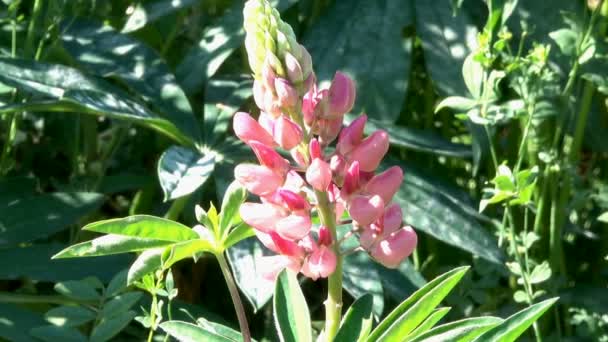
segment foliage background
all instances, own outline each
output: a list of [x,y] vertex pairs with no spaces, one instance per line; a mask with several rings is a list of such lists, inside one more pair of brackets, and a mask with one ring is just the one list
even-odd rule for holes
[[[190,226],[195,225],[194,204],[218,203],[232,178],[232,166],[252,157],[232,136],[230,117],[237,110],[254,111],[250,89],[251,81],[243,44],[241,0],[69,1],[4,1],[0,16],[0,102],[2,155],[0,169],[0,338],[22,341],[45,337],[35,329],[47,325],[44,313],[58,304],[80,301],[53,289],[56,283],[95,277],[105,284],[134,260],[124,255],[99,258],[53,260],[49,257],[70,244],[90,239],[93,235],[78,228],[95,220],[138,214],[152,214],[177,219]],[[461,69],[466,56],[475,50],[488,13],[482,0],[448,1],[282,0],[275,2],[313,58],[318,80],[329,81],[335,70],[343,70],[356,80],[358,95],[354,113],[367,112],[373,127],[385,128],[391,135],[390,163],[402,166],[406,179],[396,198],[403,207],[405,221],[416,228],[421,239],[415,256],[398,270],[384,270],[358,254],[346,260],[345,288],[353,299],[368,291],[374,295],[374,311],[379,317],[432,277],[461,264],[473,265],[467,279],[449,299],[449,319],[488,313],[504,317],[522,307],[513,300],[517,280],[504,265],[510,256],[499,246],[496,232],[502,213],[498,207],[477,213],[486,183],[495,177],[487,138],[478,124],[456,119],[450,109],[434,114],[437,103],[446,96],[468,96]],[[561,296],[560,307],[541,321],[543,332],[573,339],[608,339],[608,320],[606,224],[596,218],[608,209],[608,140],[605,136],[608,125],[604,94],[595,95],[586,127],[580,162],[576,160],[576,183],[564,215],[568,220],[562,237],[566,272],[554,273],[549,281],[539,286],[548,294]],[[531,32],[522,43],[525,51],[537,44],[551,44],[551,68],[556,71],[555,85],[564,84],[571,69],[570,59],[548,34],[565,26],[561,11],[572,12],[574,20],[587,21],[591,15],[584,2],[561,0],[546,2],[520,0],[508,24],[514,38],[509,43],[515,50],[523,31]],[[203,257],[197,263],[183,262],[174,267],[179,304],[193,315],[236,327],[230,299],[214,260]],[[248,301],[254,337],[273,336],[274,330],[267,302],[273,291],[253,284],[253,255],[264,253],[258,244],[248,239],[230,250],[230,262]],[[522,128],[520,119],[495,126],[495,142],[501,159],[514,163]],[[322,319],[323,282],[304,282],[303,287],[314,319]],[[146,331],[132,316],[122,318],[126,325],[114,330],[118,339],[144,338]],[[549,258],[547,235],[543,235],[534,252],[539,261]],[[551,122],[531,138],[542,145],[542,132],[554,130]],[[582,80],[577,81],[574,98],[582,93]],[[518,97],[504,86],[504,99]],[[138,304],[131,310],[141,315]]]

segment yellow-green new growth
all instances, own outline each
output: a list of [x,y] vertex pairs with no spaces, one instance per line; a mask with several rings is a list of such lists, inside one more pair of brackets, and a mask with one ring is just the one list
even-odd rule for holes
[[266,0],[248,0],[244,8],[244,26],[246,33],[245,42],[250,66],[256,78],[261,78],[264,64],[268,62],[278,77],[288,78],[295,83],[301,82],[309,76],[312,70],[310,55],[298,42],[291,26],[282,20],[277,10]]

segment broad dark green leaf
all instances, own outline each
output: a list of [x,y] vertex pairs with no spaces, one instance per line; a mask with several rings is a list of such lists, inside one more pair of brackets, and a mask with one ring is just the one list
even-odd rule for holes
[[25,92],[43,96],[44,98],[0,107],[0,114],[24,111],[60,112],[70,112],[90,114],[126,120],[152,128],[182,144],[189,145],[194,145],[193,141],[182,133],[174,124],[151,111],[125,92],[101,79],[87,76],[76,69],[57,64],[52,64],[0,57],[0,81],[9,84]]
[[435,326],[435,324],[441,320],[451,309],[450,307],[446,307],[442,308],[437,308],[417,327],[407,336],[408,340],[416,337],[424,333]]
[[471,23],[466,12],[461,11],[457,16],[453,16],[450,6],[432,1],[414,1],[416,14],[416,33],[421,38],[425,62],[428,71],[436,88],[442,96],[467,96],[467,89],[462,78],[461,67],[465,59],[476,44],[477,31],[475,25]]
[[47,325],[34,328],[29,331],[30,334],[40,340],[48,342],[62,341],[69,342],[86,342],[87,338],[77,329],[65,326]]
[[482,342],[510,342],[514,341],[540,317],[546,311],[559,299],[557,298],[553,298],[535,304],[520,311],[505,319],[500,325],[496,326],[479,336],[475,341]]
[[265,281],[256,268],[256,259],[271,253],[256,239],[245,239],[227,250],[228,259],[236,281],[240,289],[256,312],[266,304],[272,296],[274,289],[272,283]]
[[198,0],[157,0],[152,2],[138,3],[129,8],[128,11],[129,16],[124,26],[121,31],[124,33],[135,31],[158,19],[173,13],[181,9],[189,7],[198,2]]
[[146,215],[136,215],[123,218],[105,220],[96,222],[87,225],[82,229],[107,234],[113,234],[159,240],[173,242],[177,242],[195,239],[199,238],[198,234],[193,230],[183,224],[170,220],[154,216]]
[[90,337],[90,342],[102,342],[111,340],[115,336],[127,326],[136,315],[135,311],[123,311],[111,317],[112,318],[102,319],[101,321],[93,330]]
[[91,301],[97,300],[101,297],[99,293],[92,285],[85,281],[78,281],[72,280],[70,281],[61,282],[55,284],[54,289],[59,293],[67,297],[76,299],[80,300]]
[[47,324],[41,313],[31,311],[16,305],[5,303],[0,303],[0,338],[12,341],[34,342],[38,340],[31,337],[28,332],[33,328]]
[[48,236],[62,230],[75,223],[82,217],[97,209],[102,204],[103,198],[101,194],[80,192],[72,193],[61,193],[57,192],[32,196],[27,194],[23,197],[7,203],[0,203],[0,245],[8,245],[30,241]]
[[20,200],[31,195],[35,194],[37,184],[36,179],[29,177],[8,177],[0,180],[0,203],[3,204],[11,205],[11,202]]
[[448,323],[438,326],[412,339],[411,342],[429,342],[433,341],[437,342],[442,341],[467,342],[473,341],[477,337],[490,329],[499,325],[504,321],[502,319],[495,317],[476,317]]
[[503,253],[498,247],[496,239],[483,227],[479,224],[474,216],[469,214],[476,209],[466,210],[472,206],[456,196],[452,195],[453,191],[439,182],[422,173],[410,166],[404,164],[403,168],[406,175],[403,184],[397,193],[394,199],[403,208],[404,221],[416,228],[446,243],[481,257],[495,263],[502,263]]
[[343,320],[334,340],[336,342],[352,342],[365,341],[365,340],[371,331],[373,320],[372,312],[373,306],[373,296],[369,294],[366,294],[357,299],[349,308],[344,316]]
[[[182,61],[178,66],[176,71],[176,75],[179,82],[188,93],[196,92],[214,75],[222,64],[232,53],[237,48],[242,45],[244,40],[243,17],[243,6],[242,2],[234,2],[232,6],[224,12],[222,16],[216,19],[206,27],[198,44],[190,49]],[[298,1],[296,0],[276,0],[271,2],[280,11],[284,10]]]
[[379,341],[398,341],[402,340],[429,316],[435,308],[449,293],[458,283],[467,271],[469,267],[460,267],[445,273],[432,280],[398,306],[374,329],[369,338],[368,342]]
[[391,123],[398,118],[405,101],[405,95],[408,83],[411,63],[412,38],[402,38],[403,27],[412,24],[412,10],[410,2],[383,0],[377,1],[356,0],[352,1],[335,1],[320,17],[313,27],[304,37],[304,44],[311,54],[319,81],[331,81],[335,72],[339,70],[348,74],[355,80],[357,87],[357,97],[353,113],[366,112],[372,118]]
[[106,288],[104,294],[105,297],[111,297],[115,296],[124,291],[127,287],[128,269],[124,269],[118,273],[111,279]]
[[97,317],[96,313],[89,309],[81,306],[61,306],[53,308],[45,313],[45,319],[51,323],[57,326],[75,327],[81,325],[85,323],[93,320]]
[[140,254],[130,267],[128,273],[127,284],[131,284],[136,281],[137,281],[146,275],[160,269],[162,264],[161,259],[162,253],[164,252],[164,248],[158,248],[156,249],[151,249],[147,250]]
[[172,146],[163,153],[158,162],[158,176],[166,201],[174,199],[188,195],[197,190],[208,178],[214,170],[215,162],[215,153],[209,150],[204,156],[191,149],[178,146]]
[[53,259],[109,255],[140,251],[152,248],[165,246],[171,244],[170,241],[142,238],[112,234],[108,234],[91,240],[73,245],[65,249],[53,256]]
[[375,266],[375,262],[369,257],[367,253],[355,253],[344,258],[343,263],[343,288],[356,299],[366,294],[371,294],[373,297],[373,312],[376,317],[380,317],[384,309],[384,294],[381,279]]
[[366,132],[370,133],[378,129],[383,129],[388,132],[391,145],[394,146],[415,151],[451,157],[464,158],[468,159],[472,157],[472,149],[469,145],[453,143],[442,137],[431,132],[393,125],[382,125],[382,123],[370,119],[366,125]]
[[216,248],[212,242],[202,239],[198,239],[177,243],[165,248],[161,258],[162,268],[167,269],[177,262],[187,258],[197,258],[204,252],[208,252],[213,253],[217,252]]
[[149,104],[152,109],[165,119],[171,122],[185,134],[195,141],[200,141],[199,125],[195,118],[188,99],[165,64],[156,52],[135,39],[116,31],[110,26],[95,22],[71,19],[64,25],[61,37],[64,48],[83,66],[92,73],[106,77],[115,77],[122,80]]
[[[0,249],[0,279],[13,279],[28,278],[32,280],[56,282],[74,279],[80,279],[89,276],[94,276],[104,281],[109,281],[117,272],[126,267],[132,260],[131,256],[123,255],[116,255],[99,258],[92,257],[73,259],[51,259],[52,256],[57,253],[65,247],[65,245],[55,244],[36,244],[31,246]],[[19,267],[15,267],[14,260],[20,260]]]
[[282,271],[277,280],[275,290],[273,302],[274,318],[277,331],[281,342],[312,342],[312,336],[310,316],[307,303],[299,285],[296,275],[289,270]]
[[142,298],[143,294],[142,292],[128,292],[120,295],[116,296],[104,304],[101,313],[101,318],[108,319],[116,315],[124,312],[129,310],[134,305]]
[[426,283],[425,278],[415,269],[409,259],[400,264],[398,268],[394,269],[388,269],[375,262],[374,263],[381,280],[384,292],[394,300],[400,302],[405,299]]
[[216,333],[194,324],[181,321],[168,321],[160,324],[160,328],[167,333],[179,341],[184,342],[206,341],[213,342],[234,342],[234,340]]
[[233,116],[238,110],[252,94],[252,82],[250,77],[241,76],[232,78],[211,79],[207,84],[205,91],[204,120],[204,139],[205,143],[212,146],[216,144],[221,147],[225,142],[225,137],[232,120]]

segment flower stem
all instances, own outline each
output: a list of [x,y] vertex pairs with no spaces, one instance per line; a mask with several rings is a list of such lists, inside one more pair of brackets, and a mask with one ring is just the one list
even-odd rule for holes
[[223,253],[217,253],[216,256],[225,279],[235,308],[242,336],[244,342],[251,342],[251,336],[248,325],[243,305],[239,295],[237,287],[228,264]]
[[[341,323],[342,305],[342,255],[341,257],[338,243],[333,243],[333,250],[336,256],[336,267],[334,272],[329,276],[328,283],[328,296],[325,302],[326,314],[325,330],[324,331],[326,341],[331,342],[334,338]],[[326,192],[315,191],[319,211],[319,215],[322,223],[331,233],[332,237],[332,241],[337,242],[336,221],[334,210]]]

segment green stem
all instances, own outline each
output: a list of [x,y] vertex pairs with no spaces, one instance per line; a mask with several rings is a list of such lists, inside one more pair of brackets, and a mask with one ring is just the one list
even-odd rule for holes
[[216,254],[221,269],[230,293],[236,311],[237,317],[244,342],[251,342],[251,337],[243,305],[239,295],[237,287],[233,277],[229,266],[225,258],[223,253]]
[[187,195],[174,200],[169,209],[164,216],[164,218],[175,221],[178,220],[179,217],[190,197],[191,196]]
[[[341,323],[342,305],[342,255],[341,257],[338,243],[333,243],[333,249],[337,259],[335,271],[329,276],[328,283],[328,296],[325,302],[326,316],[325,328],[324,333],[326,341],[331,342],[334,338]],[[335,215],[334,208],[330,202],[326,192],[315,191],[321,223],[331,232],[333,242],[338,242],[337,236]]]
[[24,50],[25,56],[30,58],[34,56],[32,54],[34,47],[34,41],[39,24],[39,19],[41,15],[43,7],[43,0],[35,0],[32,12],[32,16],[29,23],[26,37],[24,45]]
[[150,310],[150,319],[151,319],[149,332],[147,340],[147,342],[151,342],[153,338],[155,327],[156,316],[157,300],[156,291],[155,291],[151,293],[152,297],[152,302]]
[[69,298],[59,295],[38,295],[18,294],[14,293],[0,292],[0,303],[28,304],[33,303],[44,303],[64,305],[85,304],[93,304],[97,301],[86,301]]

